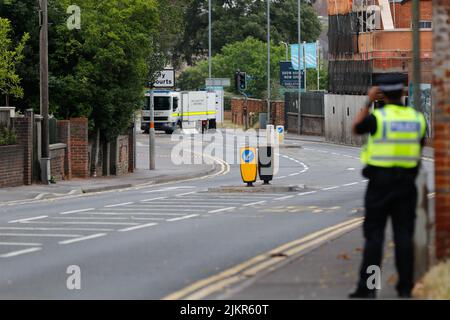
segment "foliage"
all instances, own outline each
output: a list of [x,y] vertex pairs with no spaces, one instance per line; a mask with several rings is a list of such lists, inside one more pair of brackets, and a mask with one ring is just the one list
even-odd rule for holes
[[23,52],[25,45],[29,38],[29,34],[25,33],[15,48],[13,48],[12,40],[10,36],[11,31],[11,25],[9,20],[7,19],[0,18],[0,93],[6,97],[6,107],[9,103],[9,95],[19,98],[23,97],[23,90],[20,84],[21,79],[16,71],[16,67],[24,57]]
[[[69,16],[66,11],[73,1],[65,0],[49,0],[49,65],[50,111],[60,118],[83,116],[89,117],[91,129],[100,129],[104,138],[110,140],[127,128],[135,110],[142,104],[142,92],[145,85],[160,70],[167,64],[171,47],[176,40],[182,21],[185,2],[180,0],[80,0],[75,3],[81,8],[81,30],[69,30],[66,23]],[[39,33],[37,1],[26,1],[10,0],[10,5],[0,4],[0,16],[10,17],[15,32],[25,30],[30,32],[32,39],[29,51],[25,51],[26,59],[19,69],[25,83],[25,100],[19,106],[23,109],[31,107],[39,111]]]
[[[310,91],[318,90],[317,85],[317,69],[308,69],[307,72],[307,90]],[[320,75],[319,90],[328,90],[328,68],[326,64],[321,63],[319,75]]]
[[[236,93],[234,86],[234,76],[237,69],[247,73],[247,88],[246,92],[252,97],[259,98],[265,98],[267,85],[267,43],[250,37],[243,41],[227,45],[222,49],[222,53],[214,56],[212,60],[213,70],[215,70],[215,76],[222,78],[230,78],[232,81],[232,86],[227,89]],[[187,69],[181,75],[178,83],[182,90],[192,90],[204,87],[204,81],[208,74],[208,65],[206,60],[200,62],[195,66]],[[271,49],[271,72],[273,85],[279,81],[279,62],[284,60],[284,47],[272,44]]]
[[17,137],[14,131],[3,125],[0,125],[0,146],[8,145],[12,145],[16,144]]
[[[212,54],[218,54],[226,44],[243,41],[249,37],[265,41],[267,37],[267,29],[266,0],[242,0],[238,1],[228,0],[217,0],[213,2],[212,17]],[[191,66],[206,56],[208,49],[208,0],[190,0],[185,13],[185,18],[186,23],[182,37],[178,41],[174,54],[175,59],[181,57]],[[271,35],[273,42],[277,44],[282,41],[290,43],[298,43],[297,26],[297,0],[273,0],[271,8]],[[311,5],[302,0],[303,4],[301,14],[302,40],[309,42],[316,41],[321,31],[321,25],[314,10]]]

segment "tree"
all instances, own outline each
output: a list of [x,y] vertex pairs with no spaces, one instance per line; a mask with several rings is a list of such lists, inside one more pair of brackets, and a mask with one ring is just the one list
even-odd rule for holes
[[[248,36],[265,42],[267,33],[266,26],[266,0],[242,0],[238,1],[228,0],[213,0],[213,37],[212,50],[213,54],[219,53],[225,45],[245,40]],[[185,12],[185,19],[186,23],[183,34],[175,49],[175,55],[181,57],[191,66],[206,56],[208,48],[208,0],[191,0]],[[281,41],[292,43],[298,42],[297,29],[297,0],[273,0],[271,10],[271,33],[273,41],[277,44]],[[302,40],[309,42],[316,41],[321,31],[321,25],[312,6],[303,1],[302,12]]]
[[7,19],[0,18],[0,93],[5,96],[6,106],[9,106],[9,95],[19,98],[23,97],[23,90],[20,84],[21,79],[17,73],[16,68],[18,64],[23,58],[23,52],[25,45],[29,38],[29,34],[25,33],[15,48],[14,48],[10,37],[11,29],[10,21]]
[[[250,37],[242,41],[227,45],[222,49],[222,53],[215,55],[212,60],[213,69],[217,77],[229,78],[234,79],[234,75],[237,70],[247,73],[248,80],[247,83],[247,93],[251,96],[257,98],[266,98],[267,82],[267,43]],[[208,64],[205,59],[193,67],[188,68],[180,75],[178,83],[182,90],[190,90],[204,87],[204,82],[208,75]],[[272,57],[271,62],[272,84],[279,82],[279,62],[284,60],[285,56],[285,51],[284,46],[277,46],[272,43],[271,50]],[[233,85],[229,90],[236,92]]]

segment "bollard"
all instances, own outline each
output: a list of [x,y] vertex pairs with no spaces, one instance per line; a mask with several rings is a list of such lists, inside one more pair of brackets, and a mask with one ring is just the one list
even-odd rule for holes
[[265,186],[269,184],[269,182],[273,180],[275,164],[274,163],[274,152],[272,147],[268,146],[260,146],[258,149],[258,171],[260,179],[264,182]]
[[418,193],[414,239],[414,255],[415,259],[414,266],[415,280],[419,280],[428,270],[429,266],[429,251],[430,231],[430,227],[428,211],[428,196],[427,177],[427,173],[421,165],[416,181],[416,185]]
[[250,147],[244,147],[240,149],[240,167],[241,175],[243,182],[247,184],[248,187],[252,187],[257,178],[258,164],[257,156],[257,152],[256,148]]

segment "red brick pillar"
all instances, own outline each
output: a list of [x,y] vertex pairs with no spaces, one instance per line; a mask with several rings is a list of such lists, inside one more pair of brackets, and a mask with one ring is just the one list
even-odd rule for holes
[[88,119],[84,118],[74,118],[70,120],[70,134],[71,170],[72,176],[78,178],[89,178],[88,161]]
[[13,126],[17,136],[17,144],[24,147],[24,185],[32,185],[33,149],[33,121],[34,114],[32,110],[27,110],[24,117],[17,118],[13,118]]
[[434,48],[433,75],[434,119],[434,137],[435,159],[436,221],[436,256],[439,260],[450,256],[450,2],[447,0],[433,0],[433,44]]
[[71,142],[70,135],[71,137],[70,125],[70,121],[68,120],[58,120],[57,122],[57,126],[58,142],[66,144],[66,147],[64,163],[64,172],[65,180],[69,180],[72,179],[71,155]]

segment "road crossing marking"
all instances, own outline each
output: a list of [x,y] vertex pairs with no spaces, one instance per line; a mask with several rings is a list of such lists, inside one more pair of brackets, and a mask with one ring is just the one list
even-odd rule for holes
[[[160,216],[166,216],[164,215],[171,216],[183,216],[186,214],[176,213],[171,213],[173,212],[167,213],[147,212],[94,212],[89,214],[94,215],[100,215],[98,216],[107,215],[113,215],[111,216],[118,215],[148,215],[153,216],[151,215]],[[183,212],[185,211],[190,212],[197,212],[201,210],[178,210],[176,211]]]
[[296,195],[300,196],[312,194],[317,193],[317,191],[310,191],[308,192],[299,193]]
[[9,221],[9,223],[25,223],[29,221],[32,221],[46,218],[49,216],[37,216],[39,217],[34,217],[30,218],[22,219],[17,220]]
[[166,220],[166,221],[170,222],[181,221],[179,220],[184,220],[192,218],[199,216],[198,214],[191,214],[193,215],[189,215],[177,218],[174,218]]
[[37,234],[19,233],[0,233],[0,236],[22,237],[67,237],[72,238],[79,237],[82,235],[64,234]]
[[226,207],[228,208],[224,208],[216,210],[209,211],[208,213],[217,213],[221,212],[228,211],[236,209],[236,207]]
[[114,231],[114,229],[96,228],[58,228],[60,227],[52,228],[32,227],[0,227],[0,230],[10,230],[39,231]]
[[268,202],[264,200],[265,201],[260,201],[246,204],[242,205],[246,207],[248,206],[251,206],[261,204]]
[[169,197],[158,197],[156,198],[141,200],[141,202],[149,202],[159,200],[167,199]]
[[195,194],[198,192],[196,191],[191,191],[193,192],[189,192],[181,194],[178,194],[175,196],[179,197],[187,195]]
[[91,235],[68,240],[60,241],[59,244],[64,244],[62,245],[74,243],[78,242],[92,239],[102,237],[106,235],[106,233],[99,233],[97,234]]
[[0,258],[8,258],[18,256],[20,255],[29,253],[38,251],[42,249],[43,248],[38,247],[36,248],[31,248],[15,251],[8,253],[0,255]]
[[333,187],[329,187],[321,189],[322,191],[326,191],[333,190],[339,188],[339,186],[331,186]]
[[127,228],[121,229],[117,231],[121,232],[126,232],[140,229],[155,226],[159,224],[157,223],[147,223],[149,224],[144,224]]
[[27,243],[11,242],[0,242],[0,245],[3,246],[42,246],[42,244],[40,243]]
[[288,195],[290,196],[279,197],[281,198],[272,199],[275,201],[279,201],[289,199],[295,197],[292,195]]
[[111,208],[124,206],[134,204],[134,202],[124,202],[126,203],[122,203],[110,205],[103,206],[106,208]]
[[360,183],[358,182],[354,182],[352,183],[348,183],[341,186],[346,187],[356,185]]
[[86,212],[91,211],[96,209],[94,208],[88,208],[84,209],[81,209],[69,211],[59,213],[62,215],[77,213]]

